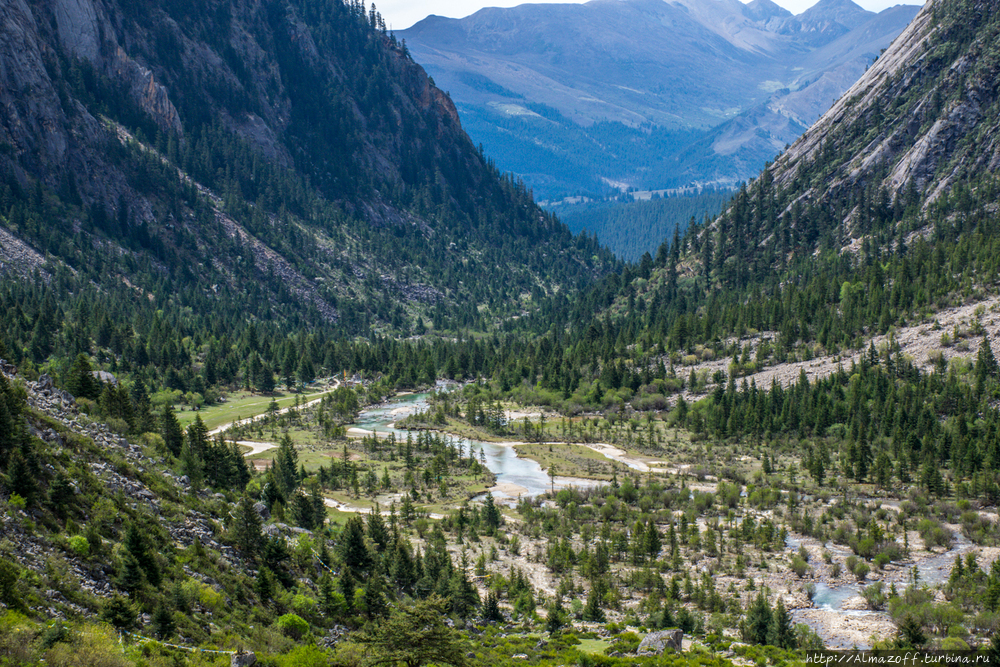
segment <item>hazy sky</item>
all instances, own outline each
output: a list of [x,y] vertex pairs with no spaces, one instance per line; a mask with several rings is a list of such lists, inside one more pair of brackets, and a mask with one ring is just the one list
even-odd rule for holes
[[[469,1],[457,0],[374,0],[377,8],[389,26],[396,30],[405,29],[429,15],[434,14],[455,18],[461,18],[469,15],[484,7],[510,7],[529,2],[571,2],[575,0],[497,0],[491,1],[473,0]],[[918,0],[854,0],[857,4],[871,11],[878,11],[897,4],[923,4]],[[795,14],[800,13],[814,4],[818,0],[773,0],[778,4]],[[365,3],[370,5],[372,0]]]

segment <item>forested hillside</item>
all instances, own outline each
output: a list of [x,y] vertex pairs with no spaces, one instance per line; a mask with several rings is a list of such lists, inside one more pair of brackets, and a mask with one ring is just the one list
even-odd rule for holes
[[[462,132],[454,106],[388,33],[380,16],[358,4],[328,3],[68,3],[41,1],[7,7],[2,52],[20,66],[4,70],[0,207],[4,244],[4,340],[14,359],[42,363],[53,353],[67,361],[78,353],[112,349],[117,363],[155,367],[161,379],[170,366],[181,375],[197,374],[205,359],[191,351],[222,339],[257,336],[251,347],[275,368],[282,360],[270,354],[273,340],[315,330],[332,337],[491,327],[548,292],[571,293],[608,269],[612,260],[591,241],[572,238],[565,227],[536,207],[522,184],[499,173]],[[181,339],[193,339],[194,349],[178,350]],[[174,349],[162,348],[162,326]]]
[[635,263],[646,253],[654,254],[665,239],[671,239],[676,229],[682,235],[691,220],[698,222],[713,218],[719,214],[731,197],[730,191],[683,195],[631,200],[633,195],[628,193],[609,200],[565,205],[551,205],[550,209],[575,233],[587,232],[623,260]]

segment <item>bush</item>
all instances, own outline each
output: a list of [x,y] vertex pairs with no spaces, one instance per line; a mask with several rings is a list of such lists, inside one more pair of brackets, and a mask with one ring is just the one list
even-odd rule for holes
[[929,550],[934,547],[938,546],[950,549],[954,540],[954,534],[940,522],[933,519],[922,519],[918,524],[918,530],[926,548]]
[[864,599],[871,610],[880,610],[884,608],[887,598],[884,589],[883,582],[878,581],[862,589],[861,594]]
[[278,618],[276,622],[276,626],[282,634],[294,640],[299,640],[309,632],[309,624],[297,614],[289,613]]
[[78,556],[85,559],[90,553],[90,544],[88,538],[82,535],[75,535],[69,538],[68,543],[69,549]]
[[311,616],[315,611],[317,604],[314,598],[301,594],[296,594],[292,600],[292,607],[299,615],[306,616]]
[[790,568],[801,579],[807,572],[809,568],[808,564],[797,554],[792,556]]

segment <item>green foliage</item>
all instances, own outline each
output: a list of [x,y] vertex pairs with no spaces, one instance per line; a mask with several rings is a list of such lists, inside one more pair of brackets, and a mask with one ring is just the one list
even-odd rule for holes
[[289,613],[279,617],[275,623],[276,627],[285,635],[295,640],[301,640],[309,631],[309,624],[297,614]]
[[82,558],[88,557],[90,553],[90,544],[87,538],[82,535],[73,535],[68,540],[68,546],[76,555]]
[[0,599],[9,609],[20,610],[24,607],[24,600],[18,589],[18,581],[22,570],[14,563],[8,560],[6,557],[0,556]]
[[595,203],[552,207],[573,233],[588,232],[623,260],[638,263],[644,254],[656,255],[658,249],[665,240],[683,234],[690,220],[699,221],[705,218],[712,218],[719,214],[732,195],[727,192],[710,192],[688,196],[656,197],[646,200],[620,202],[615,200]]
[[384,620],[358,637],[358,641],[368,646],[371,652],[366,662],[371,665],[402,663],[409,667],[416,667],[430,663],[460,667],[468,663],[465,653],[466,644],[460,633],[446,625],[444,619],[449,604],[439,596],[432,596],[411,605],[398,607]]
[[128,598],[115,594],[104,602],[101,611],[101,619],[109,623],[115,628],[120,631],[125,630],[131,630],[135,625],[137,617],[137,613],[135,608]]

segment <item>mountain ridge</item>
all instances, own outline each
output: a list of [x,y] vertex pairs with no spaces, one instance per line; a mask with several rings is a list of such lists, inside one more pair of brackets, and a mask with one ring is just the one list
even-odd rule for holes
[[[515,293],[576,288],[594,269],[600,273],[609,257],[586,240],[581,252],[565,227],[533,205],[525,186],[502,174],[466,137],[455,106],[385,29],[382,17],[353,3],[212,3],[206,12],[198,2],[121,4],[114,0],[20,0],[5,5],[0,51],[7,66],[0,68],[0,172],[5,180],[0,213],[11,234],[53,259],[49,274],[62,262],[77,270],[88,267],[87,246],[122,249],[122,256],[144,268],[125,267],[109,251],[107,260],[128,280],[149,293],[167,275],[163,299],[194,298],[187,286],[209,299],[245,301],[242,286],[252,277],[267,296],[241,305],[251,318],[294,317],[292,301],[318,316],[317,324],[347,323],[353,332],[365,331],[365,321],[405,331],[439,311],[459,309],[478,320],[474,304],[491,292],[495,324],[506,310],[521,311]],[[469,261],[505,269],[468,272]],[[507,264],[515,254],[529,259],[527,264]],[[94,278],[108,288],[107,276]]]
[[[674,170],[669,160],[695,143],[685,133],[704,134],[763,104],[771,104],[794,120],[794,127],[783,121],[761,125],[762,145],[747,144],[753,165],[729,169],[725,179],[728,186],[750,177],[804,130],[906,24],[916,9],[900,7],[876,15],[851,3],[819,6],[797,17],[735,2],[636,0],[629,2],[593,2],[580,5],[526,5],[519,8],[482,10],[464,19],[429,18],[400,33],[411,50],[455,100],[471,134],[506,166],[526,178],[544,200],[608,187],[597,182],[620,182],[646,190],[717,180],[703,173]],[[709,173],[715,155],[710,148],[701,157]],[[553,165],[547,174],[540,173],[538,155]],[[823,47],[840,48],[840,52],[809,57]]]

